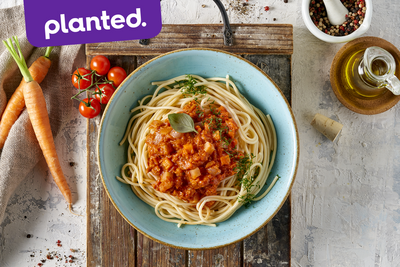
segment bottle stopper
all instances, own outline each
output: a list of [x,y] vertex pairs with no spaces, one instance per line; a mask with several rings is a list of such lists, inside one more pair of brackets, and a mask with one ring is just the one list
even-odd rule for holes
[[314,117],[311,123],[312,126],[333,142],[334,142],[340,133],[343,127],[343,125],[321,114],[317,113]]

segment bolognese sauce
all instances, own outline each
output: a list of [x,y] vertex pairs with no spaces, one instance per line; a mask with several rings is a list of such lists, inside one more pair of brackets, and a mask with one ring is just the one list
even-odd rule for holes
[[[184,201],[195,204],[205,196],[216,195],[219,183],[226,178],[236,174],[236,164],[243,154],[237,151],[237,142],[236,135],[239,128],[224,107],[211,104],[203,110],[198,103],[193,100],[184,106],[183,113],[190,115],[195,124],[195,128],[197,132],[183,133],[176,132],[171,126],[168,119],[164,121],[154,120],[150,125],[150,132],[145,139],[148,147],[148,165],[147,172],[159,178],[153,185],[154,189],[175,196]],[[210,207],[214,202],[207,202]]]

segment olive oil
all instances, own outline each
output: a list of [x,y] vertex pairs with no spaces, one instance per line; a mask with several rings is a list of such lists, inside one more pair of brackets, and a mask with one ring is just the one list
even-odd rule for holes
[[[357,52],[350,56],[345,63],[344,68],[342,74],[342,79],[344,88],[357,96],[360,96],[370,98],[376,97],[380,95],[386,91],[382,90],[383,84],[379,84],[374,80],[369,78],[365,73],[363,69],[363,58],[365,49],[364,49]],[[371,72],[378,76],[382,76],[388,72],[388,67],[385,61],[378,58],[375,58],[371,65]]]
[[389,91],[396,95],[400,95],[400,80],[395,76],[396,62],[393,56],[387,51],[379,47],[372,46],[366,49],[363,49],[356,52],[344,59],[343,70],[341,75],[343,87],[357,97],[366,98],[376,98]]

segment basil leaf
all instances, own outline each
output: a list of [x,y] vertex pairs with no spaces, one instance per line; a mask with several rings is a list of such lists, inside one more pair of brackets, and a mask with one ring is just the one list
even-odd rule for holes
[[194,126],[194,122],[193,120],[188,114],[184,113],[174,113],[168,115],[168,118],[172,128],[177,132],[182,133],[194,132],[199,133],[195,130]]

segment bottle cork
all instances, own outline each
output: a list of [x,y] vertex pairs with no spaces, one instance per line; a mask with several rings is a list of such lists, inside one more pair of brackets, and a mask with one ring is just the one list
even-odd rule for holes
[[314,117],[311,123],[311,125],[329,139],[330,139],[333,143],[340,133],[343,127],[343,125],[321,114],[317,113]]

